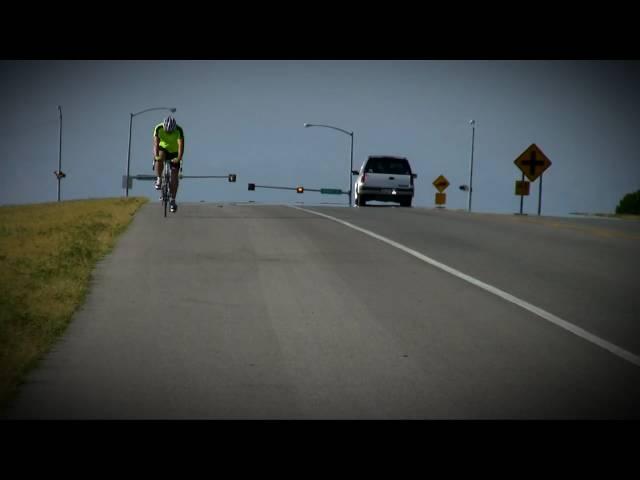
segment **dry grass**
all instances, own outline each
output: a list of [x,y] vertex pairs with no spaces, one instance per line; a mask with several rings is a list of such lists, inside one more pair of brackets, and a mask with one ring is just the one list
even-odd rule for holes
[[605,217],[610,218],[616,218],[626,220],[640,220],[640,215],[630,214],[605,213],[593,213],[575,212],[571,212],[570,215],[583,216]]
[[4,407],[15,393],[19,384],[65,330],[74,312],[82,302],[86,294],[91,273],[97,261],[112,249],[119,234],[125,230],[137,210],[148,199],[135,197],[127,199],[105,199],[0,207],[0,408]]

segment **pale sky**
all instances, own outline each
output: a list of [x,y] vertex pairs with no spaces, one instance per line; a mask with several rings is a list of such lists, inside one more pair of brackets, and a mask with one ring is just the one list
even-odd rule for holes
[[[58,167],[59,128],[58,105],[62,106],[62,170],[68,175],[62,182],[62,200],[123,196],[122,177],[126,171],[130,114],[152,107],[177,107],[175,115],[186,136],[184,175],[237,175],[237,184],[218,179],[183,179],[177,201],[249,201],[276,203],[304,203],[339,202],[346,205],[346,196],[264,189],[249,192],[246,184],[348,189],[350,137],[331,129],[302,127],[304,123],[324,123],[354,132],[354,169],[369,155],[405,155],[418,175],[414,206],[434,207],[435,188],[431,183],[442,173],[450,182],[446,206],[452,209],[467,209],[467,194],[457,188],[468,183],[472,133],[469,120],[476,119],[473,186],[473,211],[509,213],[519,211],[519,198],[514,193],[514,182],[522,176],[512,161],[533,142],[553,161],[543,178],[542,214],[563,215],[572,212],[612,212],[623,195],[640,189],[640,166],[635,119],[640,109],[640,61],[502,61],[384,60],[100,61],[0,61],[3,112],[1,137],[5,146],[0,194],[0,205],[56,201],[58,184],[52,172]],[[152,111],[134,117],[131,154],[131,174],[152,174],[152,129],[168,112]],[[157,198],[150,182],[135,181],[129,194]],[[538,185],[536,181],[524,203],[524,212],[537,213]]]

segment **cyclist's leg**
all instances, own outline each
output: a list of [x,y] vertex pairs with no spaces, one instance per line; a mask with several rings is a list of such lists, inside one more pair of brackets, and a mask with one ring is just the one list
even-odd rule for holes
[[155,188],[158,189],[160,188],[160,178],[161,178],[164,166],[164,162],[166,158],[166,153],[164,150],[160,149],[158,154],[158,158],[156,160],[155,165],[156,181]]
[[[171,165],[170,191],[171,198],[175,200],[177,194],[179,181],[179,163],[172,162]],[[168,155],[167,161],[172,160],[177,158],[178,154],[176,153],[172,153]]]
[[[169,184],[170,196],[170,209],[174,214],[177,210],[176,196],[178,187],[179,177],[179,163],[170,162],[170,180]],[[174,159],[179,155],[176,153],[168,153],[166,159],[169,162]]]

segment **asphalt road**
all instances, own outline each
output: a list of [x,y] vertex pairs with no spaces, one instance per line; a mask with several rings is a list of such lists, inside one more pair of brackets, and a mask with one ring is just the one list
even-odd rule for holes
[[[158,203],[144,205],[113,251],[96,269],[90,294],[63,338],[30,377],[4,418],[82,419],[523,419],[640,418],[640,367],[527,310],[367,234],[313,213],[286,206],[211,204],[181,204],[179,212],[164,220]],[[353,208],[303,206],[375,233],[536,306],[632,354],[640,355],[640,222],[476,214],[435,209],[375,207]]]

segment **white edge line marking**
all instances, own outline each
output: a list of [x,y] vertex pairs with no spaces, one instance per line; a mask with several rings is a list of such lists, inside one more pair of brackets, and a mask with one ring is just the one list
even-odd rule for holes
[[533,305],[510,294],[441,263],[399,243],[340,219],[318,212],[295,206],[289,205],[289,207],[326,218],[361,232],[401,250],[423,261],[472,284],[537,315],[542,318],[594,344],[635,365],[640,367],[640,357],[609,342],[540,308]]

